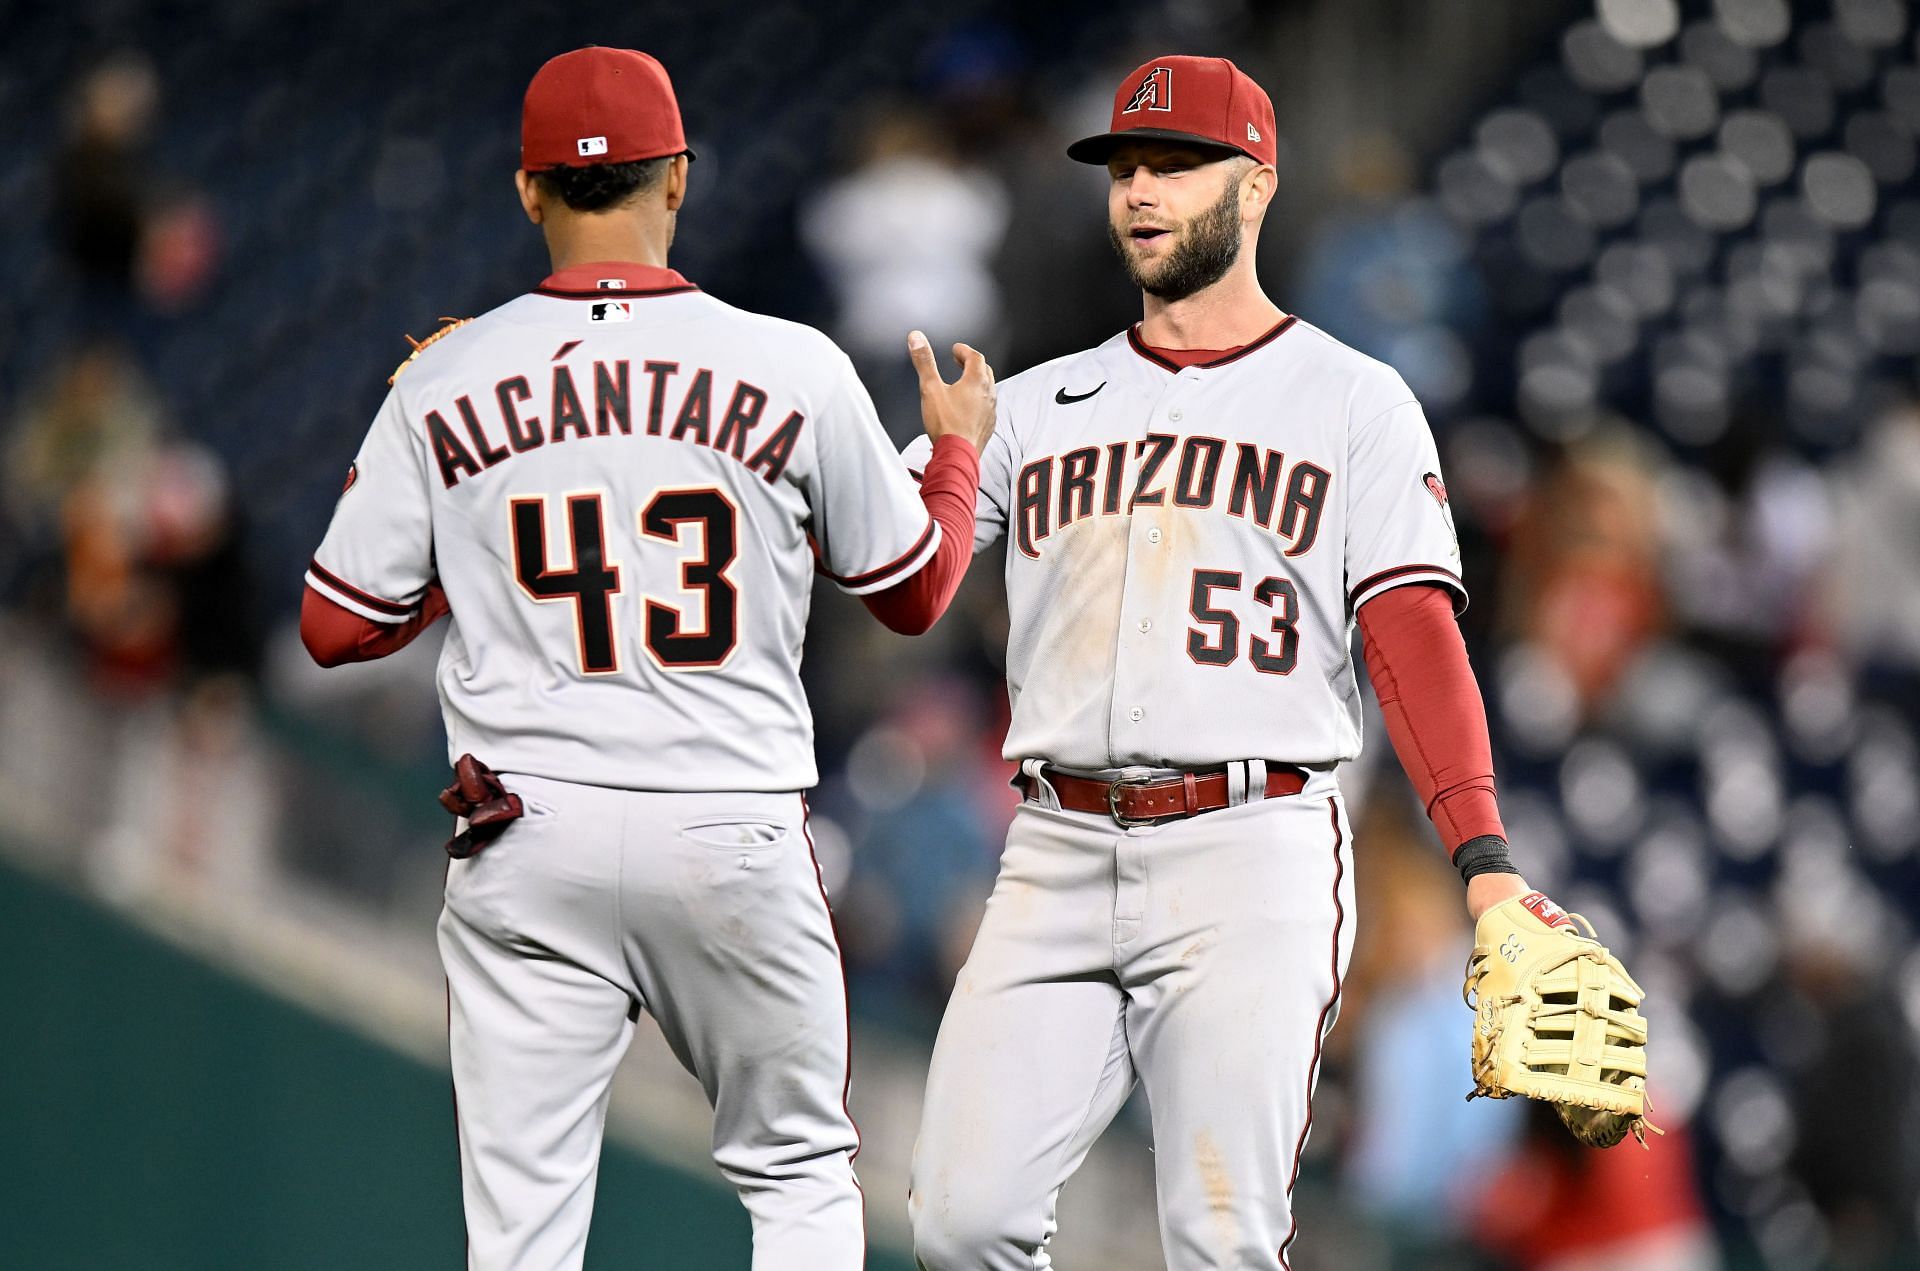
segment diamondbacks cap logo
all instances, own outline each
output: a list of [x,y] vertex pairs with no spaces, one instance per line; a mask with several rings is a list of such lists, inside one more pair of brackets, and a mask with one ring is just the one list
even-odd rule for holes
[[1143,110],[1171,112],[1171,67],[1159,66],[1150,70],[1122,110],[1122,115]]
[[584,157],[603,155],[608,153],[608,141],[605,136],[582,137],[577,140],[577,149],[579,156]]
[[596,301],[591,306],[590,321],[597,323],[617,323],[632,321],[632,304],[628,301]]

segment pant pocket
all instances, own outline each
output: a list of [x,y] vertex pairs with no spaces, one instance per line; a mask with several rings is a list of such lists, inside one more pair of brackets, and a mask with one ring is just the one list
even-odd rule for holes
[[701,818],[682,823],[678,828],[679,836],[704,847],[730,851],[771,849],[785,843],[793,834],[790,826],[764,817],[745,814],[731,814]]

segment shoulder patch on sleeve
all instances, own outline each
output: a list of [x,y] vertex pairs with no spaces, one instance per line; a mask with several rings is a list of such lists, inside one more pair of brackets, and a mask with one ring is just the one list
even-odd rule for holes
[[444,325],[423,340],[415,340],[409,334],[404,337],[412,347],[412,351],[387,379],[390,387],[401,372],[427,348],[453,331],[471,322],[472,318],[457,318],[443,315],[439,320]]
[[1423,483],[1438,505],[1448,529],[1454,540],[1457,552],[1459,540],[1457,527],[1444,482],[1437,473],[1429,471],[1422,476]]

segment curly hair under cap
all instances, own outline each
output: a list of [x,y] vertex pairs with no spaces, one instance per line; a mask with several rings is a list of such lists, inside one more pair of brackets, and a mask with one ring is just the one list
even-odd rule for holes
[[673,156],[633,162],[576,167],[562,166],[541,171],[534,175],[549,194],[560,198],[569,209],[578,212],[598,212],[617,206],[657,186]]

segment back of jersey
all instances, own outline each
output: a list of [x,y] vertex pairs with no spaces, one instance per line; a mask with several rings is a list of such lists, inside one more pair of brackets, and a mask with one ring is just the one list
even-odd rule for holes
[[788,791],[815,784],[811,721],[798,668],[816,562],[848,592],[876,591],[910,575],[934,554],[939,533],[898,461],[847,358],[818,331],[727,307],[666,270],[633,265],[588,265],[557,273],[539,289],[448,333],[402,369],[361,450],[307,581],[330,600],[377,622],[405,621],[437,574],[453,612],[438,674],[452,757],[469,751],[497,770],[628,789]]

